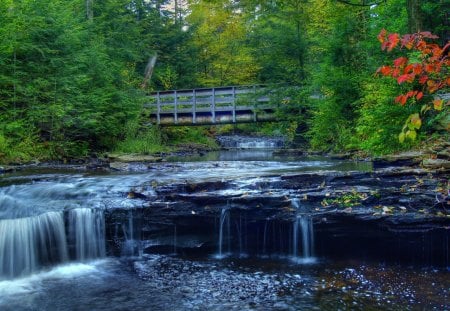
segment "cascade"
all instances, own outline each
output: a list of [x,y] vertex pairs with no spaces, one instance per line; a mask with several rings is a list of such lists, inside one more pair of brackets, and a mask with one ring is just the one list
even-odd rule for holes
[[121,251],[123,256],[132,256],[136,255],[141,256],[143,252],[141,241],[135,237],[135,228],[133,211],[129,209],[128,216],[128,225],[122,224],[122,228],[124,237],[124,243]]
[[[217,258],[221,259],[222,258],[224,257],[223,251],[224,241],[224,236],[223,238],[224,233],[225,225],[227,225],[227,235],[228,233],[227,239],[229,242],[230,234],[230,227],[229,214],[229,210],[226,208],[222,208],[220,217],[219,226],[219,239],[218,244],[219,246]],[[230,244],[227,245],[230,247]]]
[[300,202],[298,198],[293,198],[291,201],[292,206],[297,210],[297,214],[293,224],[292,250],[292,254],[295,259],[299,258],[299,236],[301,233],[302,244],[302,254],[301,258],[304,260],[311,260],[314,255],[314,238],[313,223],[312,218],[308,216],[301,213],[302,207]]
[[83,208],[77,208],[69,211],[69,222],[69,242],[72,247],[75,259],[80,260],[84,260],[102,257],[104,257],[106,253],[105,238],[105,224],[103,211],[99,210]]
[[273,149],[282,148],[285,143],[284,138],[280,137],[262,137],[240,136],[235,135],[233,136],[222,136],[216,137],[220,145],[225,148],[250,149]]
[[314,255],[314,238],[313,225],[312,218],[304,215],[297,215],[295,220],[293,224],[293,248],[292,246],[293,251],[292,253],[294,258],[299,258],[298,244],[299,246],[299,236],[301,233],[302,245],[302,254],[301,259],[311,259]]
[[11,278],[29,274],[37,270],[40,266],[48,264],[66,261],[68,257],[63,212],[49,212],[44,214],[37,216],[14,219],[6,219],[0,220],[0,279],[5,278]]

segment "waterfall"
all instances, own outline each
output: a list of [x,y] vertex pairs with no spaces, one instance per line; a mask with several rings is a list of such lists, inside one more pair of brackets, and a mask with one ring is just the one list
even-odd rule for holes
[[221,146],[221,147],[226,148],[251,149],[273,149],[282,148],[285,144],[285,139],[281,137],[262,137],[240,136],[235,135],[233,136],[220,136],[216,137],[217,140]]
[[103,212],[104,211],[84,208],[78,208],[69,211],[69,239],[70,243],[74,249],[75,258],[78,260],[84,260],[102,257],[104,257],[106,253],[105,238],[105,225]]
[[219,237],[218,246],[219,244],[218,254],[216,257],[220,259],[224,257],[223,252],[224,240],[223,235],[224,237],[224,227],[226,222],[227,224],[227,229],[228,235],[227,239],[229,240],[230,230],[229,216],[229,212],[227,208],[222,208],[220,217],[219,226]]
[[[305,207],[303,206],[298,198],[292,198],[291,203],[292,207],[296,209],[297,213],[296,218],[293,224],[292,249],[292,254],[295,261],[299,261],[298,259],[303,262],[309,262],[313,261],[314,253],[314,236],[313,223],[312,218],[301,213],[306,211]],[[302,257],[299,256],[299,236],[301,235]]]
[[40,266],[60,262],[66,261],[68,257],[63,212],[49,212],[38,216],[14,219],[8,219],[0,220],[0,278],[11,278],[29,274],[37,270]]
[[[293,252],[292,252],[294,259],[300,258],[307,261],[313,259],[314,253],[314,235],[312,218],[304,215],[297,215],[296,219],[293,224]],[[299,257],[298,244],[299,246],[299,236],[301,233],[302,245],[302,255],[303,256]]]
[[136,255],[141,256],[143,252],[142,245],[140,239],[135,237],[135,228],[133,210],[129,210],[128,215],[128,225],[122,224],[123,233],[124,237],[124,241],[121,252],[123,256],[134,256]]

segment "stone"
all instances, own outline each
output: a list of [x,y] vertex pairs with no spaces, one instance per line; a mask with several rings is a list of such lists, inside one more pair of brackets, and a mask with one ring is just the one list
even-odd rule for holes
[[424,168],[431,169],[443,169],[447,170],[450,169],[450,162],[449,160],[441,159],[424,159],[422,163],[422,165]]
[[124,162],[126,163],[131,162],[161,162],[163,158],[151,155],[131,154],[121,154],[123,155],[115,154],[111,154],[110,156],[109,154],[109,159],[113,162]]

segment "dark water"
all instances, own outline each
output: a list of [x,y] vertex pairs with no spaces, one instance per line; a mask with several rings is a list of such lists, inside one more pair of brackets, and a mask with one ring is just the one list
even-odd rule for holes
[[[130,190],[138,188],[151,198],[155,194],[151,183],[168,184],[191,180],[200,181],[229,180],[244,186],[256,178],[271,178],[274,174],[289,172],[327,170],[370,170],[370,164],[332,160],[324,158],[274,158],[269,151],[218,153],[194,159],[190,162],[173,162],[137,167],[136,172],[97,175],[84,173],[34,170],[0,177],[0,239],[1,263],[8,263],[8,267],[1,265],[0,290],[0,310],[450,310],[450,273],[448,268],[440,266],[388,264],[382,261],[342,257],[325,258],[315,257],[313,235],[305,240],[308,221],[299,218],[292,230],[300,235],[289,236],[299,247],[309,249],[308,255],[293,246],[291,254],[271,254],[256,256],[247,256],[239,252],[229,255],[226,248],[196,255],[147,254],[123,251],[121,257],[105,256],[108,251],[98,237],[102,235],[104,220],[100,215],[102,211],[109,209],[131,210],[142,207],[144,201],[126,196]],[[134,239],[131,222],[126,230],[131,243]],[[224,215],[221,224],[225,236],[227,219]],[[64,230],[67,238],[55,239]],[[15,258],[29,258],[23,264]],[[10,266],[14,266],[13,272],[7,272]],[[16,256],[11,260],[4,256]],[[220,236],[216,231],[211,236]]]
[[190,259],[159,255],[146,255],[140,258],[108,258],[90,262],[61,265],[25,278],[0,282],[0,306],[2,310],[448,310],[450,301],[448,272],[426,268],[419,270],[407,267],[367,264],[355,262],[320,262],[304,265],[291,263],[287,260],[229,258],[225,260],[218,260],[202,258]]

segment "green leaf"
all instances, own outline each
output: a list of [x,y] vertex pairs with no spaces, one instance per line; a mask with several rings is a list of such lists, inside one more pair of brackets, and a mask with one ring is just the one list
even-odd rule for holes
[[403,132],[402,131],[399,135],[399,141],[400,143],[404,143],[405,137],[405,133]]
[[422,125],[422,121],[419,114],[417,113],[413,114],[412,113],[410,121],[413,127],[413,129],[420,129],[421,125]]
[[413,142],[416,139],[417,135],[416,131],[414,130],[410,130],[406,132],[406,138],[408,138],[412,140]]

